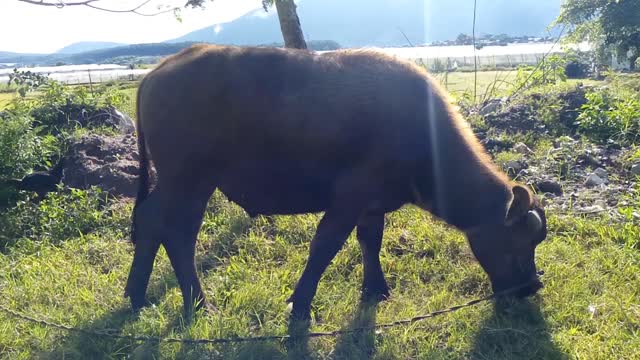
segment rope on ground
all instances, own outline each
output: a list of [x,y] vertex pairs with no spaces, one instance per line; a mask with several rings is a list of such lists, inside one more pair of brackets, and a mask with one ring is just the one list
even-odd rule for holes
[[140,335],[123,334],[113,329],[88,329],[57,323],[27,315],[0,304],[0,311],[15,318],[23,321],[38,324],[50,328],[72,332],[81,333],[89,336],[107,338],[128,340],[134,342],[160,342],[189,344],[193,345],[239,343],[246,342],[259,342],[277,340],[285,340],[299,338],[335,337],[340,335],[358,333],[396,327],[410,324],[430,318],[450,313],[488,301],[498,297],[510,294],[528,286],[532,283],[528,282],[518,286],[490,295],[472,300],[465,303],[406,319],[398,320],[391,322],[356,328],[323,332],[311,332],[298,335],[273,335],[242,337],[236,337],[201,339],[182,339],[178,338]]

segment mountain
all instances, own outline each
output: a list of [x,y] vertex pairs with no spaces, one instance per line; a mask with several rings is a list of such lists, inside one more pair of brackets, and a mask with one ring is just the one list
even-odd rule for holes
[[[473,0],[380,0],[373,2],[369,0],[298,0],[298,12],[305,37],[311,40],[333,40],[346,47],[363,46],[397,46],[453,39],[460,33],[471,33],[473,20]],[[486,0],[478,2],[476,28],[477,33],[541,36],[545,34],[545,29],[555,18],[559,12],[561,0]],[[211,26],[192,32],[167,42],[207,42],[224,44],[255,45],[283,41],[274,8],[267,13],[260,9],[251,12],[231,22]]]
[[135,63],[144,58],[156,58],[173,54],[194,44],[189,42],[183,42],[181,43],[160,43],[138,44],[128,45],[83,52],[75,54],[65,54],[57,53],[45,55],[46,54],[23,54],[4,52],[0,52],[0,63],[16,63],[24,65],[54,65],[60,63],[68,64],[113,63],[129,64]]
[[0,51],[0,64],[12,64],[16,63],[21,64],[38,64],[44,62],[50,56],[45,54],[36,54],[20,53]]
[[[417,45],[436,41],[453,40],[461,33],[471,34],[473,19],[473,0],[299,0],[298,11],[305,36],[309,41],[309,45],[319,50],[335,48],[333,40],[343,47]],[[204,42],[243,45],[271,45],[283,43],[275,8],[266,13],[262,9],[253,11],[231,22],[210,26],[163,43],[126,45],[102,42],[85,42],[72,44],[51,55],[33,54],[0,53],[0,63],[51,65],[59,63],[74,64],[115,62],[125,64],[137,62],[144,58],[148,61],[153,61],[153,57],[159,57],[174,53],[195,42]],[[478,0],[476,34],[497,34],[541,36],[545,34],[545,30],[558,14],[561,0]]]
[[88,41],[84,42],[77,42],[64,47],[60,49],[55,52],[57,54],[76,54],[89,51],[93,51],[117,47],[126,45],[126,44],[111,42],[95,42]]

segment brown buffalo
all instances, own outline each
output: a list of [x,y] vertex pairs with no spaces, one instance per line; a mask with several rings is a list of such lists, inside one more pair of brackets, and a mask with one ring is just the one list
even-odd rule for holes
[[[321,275],[356,227],[364,264],[363,298],[383,299],[390,294],[379,261],[385,214],[410,203],[419,206],[466,234],[477,259],[490,278],[494,292],[529,282],[517,295],[532,295],[543,285],[537,280],[534,256],[536,246],[546,237],[545,213],[526,187],[512,183],[494,167],[463,119],[454,110],[434,80],[419,66],[372,51],[347,50],[321,54],[295,50],[199,45],[167,58],[141,82],[138,94],[138,133],[140,153],[140,188],[133,216],[132,236],[136,248],[126,290],[134,309],[141,308],[159,244],[164,245],[180,285],[186,311],[205,304],[194,261],[195,243],[208,199],[217,188],[250,215],[324,212],[310,247],[308,262],[290,299],[295,317],[307,317]],[[147,155],[153,161],[157,174],[157,186],[149,193]]]

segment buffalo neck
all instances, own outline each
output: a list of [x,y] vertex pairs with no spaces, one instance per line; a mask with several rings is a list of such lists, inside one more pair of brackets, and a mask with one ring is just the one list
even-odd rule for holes
[[432,213],[460,230],[470,229],[479,226],[503,222],[512,196],[510,183],[504,174],[499,172],[474,135],[468,125],[448,102],[439,87],[433,86],[428,89],[425,104],[427,113],[423,118],[425,135],[426,154],[419,171],[416,181],[416,187],[427,206]]

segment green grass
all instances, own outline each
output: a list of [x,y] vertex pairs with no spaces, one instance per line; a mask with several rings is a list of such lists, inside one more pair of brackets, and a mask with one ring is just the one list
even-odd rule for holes
[[[109,86],[116,86],[125,95],[129,96],[129,100],[124,103],[121,110],[131,116],[135,116],[135,105],[137,88],[138,82],[128,82],[118,83],[114,82]],[[14,99],[19,95],[14,91],[0,91],[0,111],[7,107],[13,99]],[[34,98],[40,93],[36,92],[31,92],[27,94],[27,98]]]
[[[131,334],[199,338],[279,334],[287,333],[286,300],[302,270],[318,215],[275,217],[274,224],[260,218],[252,219],[217,192],[210,204],[200,236],[198,248],[198,265],[206,295],[219,311],[199,314],[191,324],[181,319],[182,299],[166,254],[161,250],[148,292],[155,305],[135,317],[122,295],[133,251],[125,236],[131,204],[124,204],[112,210],[109,223],[97,222],[94,232],[52,243],[46,226],[0,256],[0,284],[2,304],[31,315],[87,329],[114,328]],[[545,270],[545,288],[535,297],[496,309],[489,303],[411,325],[372,333],[309,340],[308,355],[312,358],[439,359],[462,358],[485,359],[601,359],[610,358],[631,359],[640,357],[640,258],[637,241],[640,231],[636,225],[622,226],[605,218],[583,219],[550,215],[550,237],[539,247],[538,266]],[[362,269],[358,244],[352,236],[323,277],[314,303],[312,331],[334,330],[412,317],[488,294],[489,283],[460,234],[411,206],[387,216],[382,263],[393,294],[391,299],[379,305],[375,311],[359,311],[358,300]],[[273,359],[298,358],[304,351],[297,347],[289,353],[279,341],[224,346],[141,343],[97,338],[22,322],[0,314],[0,356],[13,359],[46,358],[56,359],[121,358],[133,353],[135,358],[204,358]]]
[[0,110],[4,109],[11,101],[16,95],[15,93],[11,92],[0,92]]
[[[477,98],[482,99],[486,93],[497,97],[505,94],[508,90],[512,88],[517,72],[514,70],[504,70],[500,71],[479,71],[477,75]],[[464,72],[459,71],[446,74],[445,73],[433,74],[453,97],[461,96],[465,91],[473,94],[474,88],[475,76],[473,72]],[[137,91],[137,87],[127,87],[133,84],[120,85],[123,93],[129,96],[130,100],[125,103],[122,110],[131,116],[135,116],[135,96]],[[15,92],[0,92],[0,110],[7,106],[11,99],[15,96]],[[588,79],[581,79],[579,80],[568,80],[567,85],[574,85],[579,82],[587,84],[597,84],[602,82]]]
[[[488,91],[493,88],[493,84],[496,83],[496,92],[506,91],[512,84],[515,79],[516,71],[505,70],[503,71],[480,71],[477,75],[477,92],[478,96],[484,94]],[[466,91],[474,92],[474,88],[475,76],[473,72],[452,72],[447,74],[441,73],[435,75],[440,81],[443,86],[454,96],[458,95]]]
[[136,101],[137,87],[133,87],[131,88],[127,88],[120,91],[129,98],[128,99],[121,108],[122,111],[131,117],[135,119],[136,115]]
[[[9,210],[0,210],[0,304],[32,316],[85,329],[116,329],[126,334],[187,338],[202,338],[286,334],[288,313],[285,303],[303,269],[320,214],[252,219],[218,192],[211,200],[198,240],[198,268],[207,297],[218,311],[198,314],[191,322],[182,318],[182,297],[167,256],[161,249],[147,295],[155,305],[135,316],[122,294],[134,250],[127,237],[131,202],[112,203],[102,209],[96,195],[81,191],[63,195],[54,194],[38,205],[23,203]],[[624,209],[627,219],[602,214],[589,217],[549,212],[549,238],[538,247],[537,264],[544,271],[545,288],[535,297],[508,304],[485,303],[411,325],[360,334],[310,340],[306,346],[288,349],[279,341],[224,345],[186,345],[107,339],[54,329],[14,319],[0,311],[0,358],[14,359],[165,358],[194,359],[292,359],[305,358],[324,359],[640,359],[640,228],[632,213],[640,208],[638,194]],[[381,263],[392,291],[392,298],[373,309],[360,307],[358,300],[362,271],[359,248],[353,234],[324,275],[313,303],[314,331],[328,331],[404,319],[468,301],[490,293],[490,285],[461,234],[414,207],[406,207],[387,216]],[[473,86],[473,73],[456,73],[450,80],[460,88]],[[136,88],[124,88],[129,98],[121,109],[134,117]],[[506,152],[497,155],[497,163],[520,155]],[[479,75],[479,80],[495,79],[495,73]],[[540,142],[531,148],[542,154],[545,147]]]
[[[464,71],[466,72],[459,71],[447,73],[439,73],[434,75],[453,97],[457,97],[461,95],[465,92],[469,92],[472,96],[475,88],[478,99],[482,100],[485,96],[489,98],[503,96],[513,89],[516,78],[517,70],[501,70],[499,71],[479,71],[477,74],[477,86],[475,85],[476,81],[476,75],[472,72]],[[593,85],[602,83],[603,82],[589,79],[570,79],[566,81],[565,86],[574,86],[578,83],[582,83],[586,85]]]

